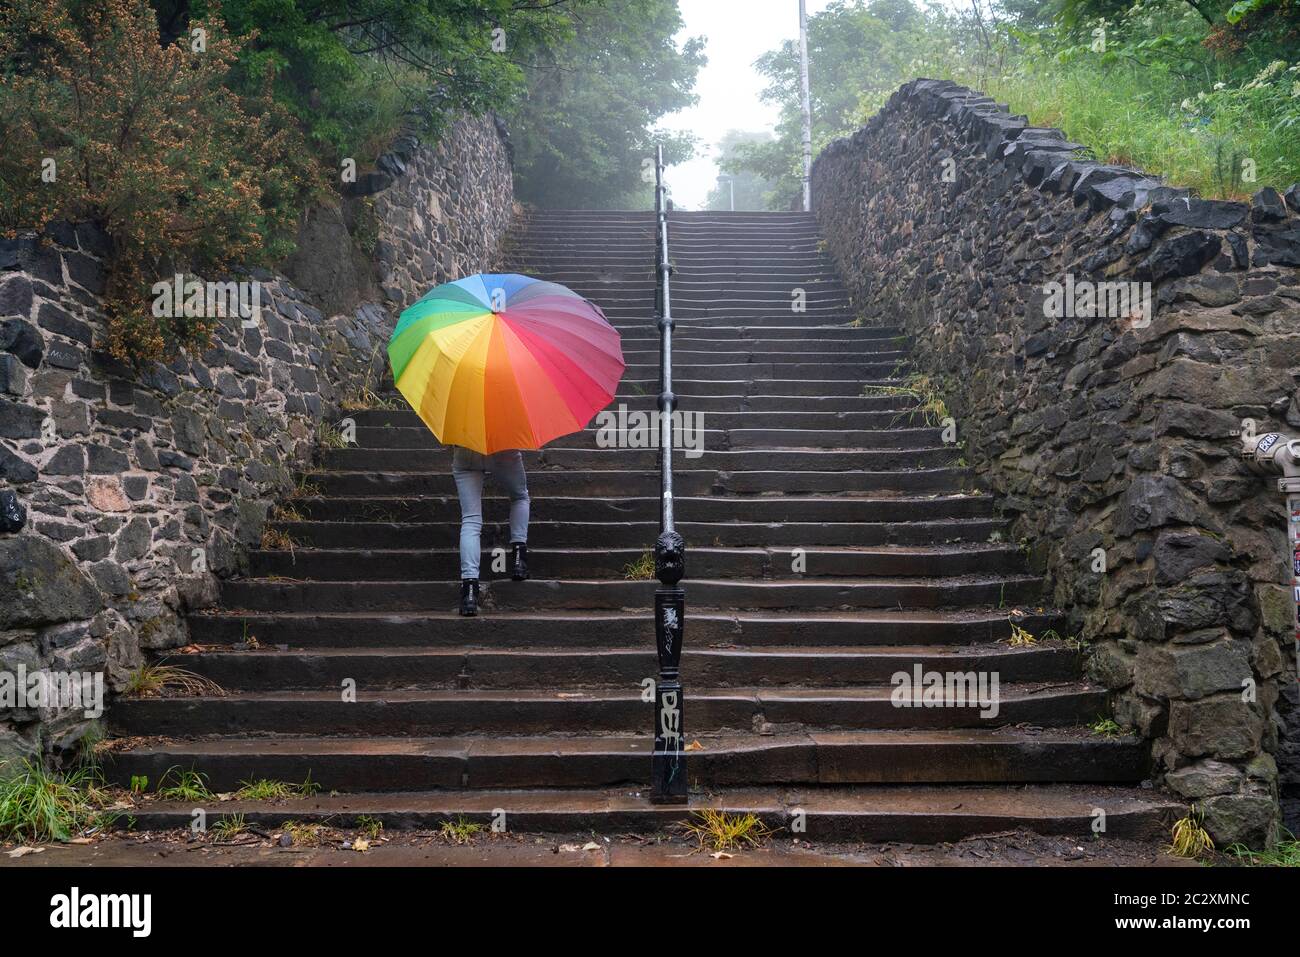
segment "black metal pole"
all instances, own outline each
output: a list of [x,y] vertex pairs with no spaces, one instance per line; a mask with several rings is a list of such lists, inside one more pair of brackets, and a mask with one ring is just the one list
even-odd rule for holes
[[659,458],[661,477],[661,530],[655,545],[656,573],[661,585],[655,592],[655,628],[659,673],[656,685],[651,800],[656,803],[685,803],[688,797],[683,720],[684,701],[680,675],[680,661],[684,628],[685,589],[679,585],[685,573],[685,542],[674,528],[672,468],[673,415],[677,401],[672,389],[672,321],[670,298],[671,263],[668,246],[667,207],[664,194],[662,145],[656,148],[656,318],[661,337],[659,412]]

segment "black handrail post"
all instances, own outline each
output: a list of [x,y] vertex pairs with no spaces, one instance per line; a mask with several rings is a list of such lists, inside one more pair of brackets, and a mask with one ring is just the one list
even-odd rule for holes
[[667,206],[664,195],[662,146],[657,146],[655,199],[656,221],[656,318],[661,337],[660,390],[658,398],[659,422],[659,458],[661,478],[661,529],[655,545],[656,574],[661,586],[655,591],[655,630],[659,670],[655,698],[655,730],[652,770],[651,802],[658,803],[686,803],[688,796],[683,724],[684,702],[679,670],[684,628],[685,590],[680,584],[685,572],[685,542],[674,526],[672,468],[673,422],[676,400],[672,387],[672,320],[670,300],[670,277],[673,271],[668,249]]

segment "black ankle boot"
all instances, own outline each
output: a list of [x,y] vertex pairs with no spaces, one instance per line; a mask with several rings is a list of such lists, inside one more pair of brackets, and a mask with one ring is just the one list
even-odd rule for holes
[[527,562],[528,556],[526,543],[512,543],[512,579],[516,581],[523,581],[528,579],[528,566]]
[[476,616],[478,608],[479,582],[477,579],[464,579],[461,584],[460,615],[465,616]]

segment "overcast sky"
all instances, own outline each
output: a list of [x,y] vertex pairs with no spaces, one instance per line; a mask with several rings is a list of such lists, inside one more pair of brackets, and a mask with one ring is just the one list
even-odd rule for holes
[[[677,40],[704,35],[708,64],[700,71],[695,88],[700,100],[696,106],[665,117],[661,124],[668,129],[693,131],[702,141],[696,159],[673,167],[667,172],[675,204],[686,209],[701,209],[710,190],[716,184],[715,143],[728,128],[748,131],[771,130],[777,117],[777,106],[760,101],[759,95],[766,82],[753,68],[753,60],[787,39],[798,39],[798,0],[679,0],[685,27]],[[809,17],[826,7],[831,0],[806,0]]]

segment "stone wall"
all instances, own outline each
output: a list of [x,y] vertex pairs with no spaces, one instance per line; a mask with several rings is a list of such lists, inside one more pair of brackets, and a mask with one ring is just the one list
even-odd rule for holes
[[[1091,642],[1090,673],[1111,690],[1115,718],[1151,741],[1158,781],[1203,809],[1207,826],[1219,842],[1267,840],[1277,823],[1279,787],[1289,826],[1300,834],[1300,730],[1284,503],[1272,480],[1249,474],[1237,457],[1242,419],[1254,418],[1260,431],[1300,426],[1300,190],[1261,190],[1250,203],[1203,201],[1136,171],[1092,162],[1057,130],[1033,128],[986,97],[948,82],[921,80],[906,84],[858,133],[827,146],[813,166],[813,196],[822,231],[866,322],[902,325],[915,339],[915,360],[945,397],[959,428],[967,459],[1004,507],[1073,633]],[[1067,280],[1080,298],[1087,282],[1137,283],[1131,302],[1111,298],[1091,316],[1082,297],[1074,317],[1059,308]],[[1153,292],[1150,312],[1140,308],[1142,290]]]
[[[55,224],[42,235],[0,242],[0,492],[16,498],[26,514],[21,530],[0,535],[0,676],[37,672],[105,672],[110,689],[121,692],[142,663],[144,651],[174,648],[188,642],[184,613],[215,602],[218,578],[241,570],[248,548],[259,544],[268,512],[293,486],[293,473],[313,457],[320,422],[389,380],[385,348],[398,311],[434,283],[491,267],[513,208],[511,161],[503,132],[490,117],[455,121],[436,145],[403,135],[339,204],[321,206],[305,214],[298,251],[284,267],[314,293],[284,276],[260,272],[261,315],[251,322],[223,318],[208,349],[137,374],[102,351],[105,237],[90,225]],[[91,726],[79,709],[6,709],[0,699],[0,762],[16,754],[72,749]]]

